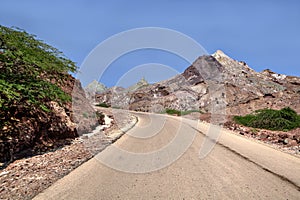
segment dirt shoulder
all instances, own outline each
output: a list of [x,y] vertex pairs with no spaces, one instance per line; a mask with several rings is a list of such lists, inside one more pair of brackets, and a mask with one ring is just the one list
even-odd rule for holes
[[[231,116],[226,116],[226,121],[223,126],[225,128],[229,130],[233,133],[261,143],[267,144],[267,145],[284,152],[292,154],[300,158],[300,128],[285,132],[281,131],[274,131],[247,127],[237,124],[233,121]],[[211,119],[211,114],[190,113],[192,114],[182,116],[189,119],[196,120],[204,121],[209,123]]]
[[95,131],[90,135],[85,135],[70,142],[72,143],[54,151],[35,156],[14,161],[15,162],[9,164],[6,168],[0,171],[0,199],[31,199],[39,193],[50,186],[59,179],[63,177],[104,149],[122,135],[128,129],[136,123],[136,118],[126,112],[118,111],[114,111],[107,109],[100,109],[107,116],[111,118],[118,115],[118,124],[115,119],[110,126],[101,131]]

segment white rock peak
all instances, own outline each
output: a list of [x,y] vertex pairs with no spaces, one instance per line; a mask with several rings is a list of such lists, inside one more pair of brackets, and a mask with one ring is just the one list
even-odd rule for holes
[[213,54],[211,55],[216,58],[219,57],[224,57],[228,58],[230,57],[226,55],[223,51],[219,50],[218,50]]

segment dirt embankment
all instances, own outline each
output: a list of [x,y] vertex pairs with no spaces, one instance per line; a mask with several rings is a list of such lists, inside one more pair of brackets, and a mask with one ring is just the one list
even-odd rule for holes
[[79,166],[91,158],[96,154],[104,149],[114,141],[123,133],[123,127],[136,123],[135,118],[126,112],[118,111],[111,112],[110,110],[104,109],[100,109],[100,111],[110,118],[114,118],[114,115],[118,115],[119,122],[112,121],[112,123],[102,127],[107,127],[102,130],[95,133],[90,136],[84,135],[75,139],[69,140],[70,145],[66,145],[57,150],[27,158],[17,160],[11,163],[4,169],[0,171],[0,199],[30,199],[51,185],[56,181],[66,175]]
[[86,132],[92,131],[98,124],[103,124],[103,117],[100,112],[97,115],[85,97],[85,94],[81,86],[80,82],[68,74],[62,74],[58,77],[64,77],[58,80],[52,80],[52,82],[58,85],[67,94],[72,97],[72,101],[67,102],[62,105],[54,101],[48,101],[42,102],[50,108],[50,111],[45,111],[35,108],[28,110],[23,107],[24,102],[16,102],[16,105],[12,107],[10,112],[13,117],[13,122],[11,127],[4,127],[2,134],[12,136],[4,140],[0,140],[0,167],[4,167],[11,162],[17,159],[38,154],[49,151],[70,143],[71,140]]

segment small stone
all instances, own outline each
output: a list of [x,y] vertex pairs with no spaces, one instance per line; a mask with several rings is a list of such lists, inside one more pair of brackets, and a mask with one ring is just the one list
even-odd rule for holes
[[289,140],[288,146],[293,147],[293,146],[297,146],[298,144],[296,140]]
[[82,137],[81,135],[81,139],[88,139],[88,136],[87,135],[83,135]]
[[8,171],[4,171],[0,173],[0,177],[5,175],[10,173]]
[[261,139],[266,139],[270,136],[269,135],[263,132],[262,132],[260,136]]
[[284,139],[283,143],[286,144],[288,144],[290,139],[289,138],[285,138],[287,139]]

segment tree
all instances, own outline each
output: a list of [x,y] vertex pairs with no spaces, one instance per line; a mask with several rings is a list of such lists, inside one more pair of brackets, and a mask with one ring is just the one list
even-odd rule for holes
[[23,30],[16,28],[9,28],[0,25],[0,139],[5,140],[4,136],[12,134],[12,130],[15,123],[17,113],[30,113],[31,110],[39,110],[42,112],[49,112],[50,110],[46,103],[52,100],[62,104],[63,103],[71,100],[71,97],[63,91],[59,86],[60,83],[69,72],[75,72],[77,69],[75,63],[65,57],[61,52],[40,40],[36,39],[36,36],[29,34]]

